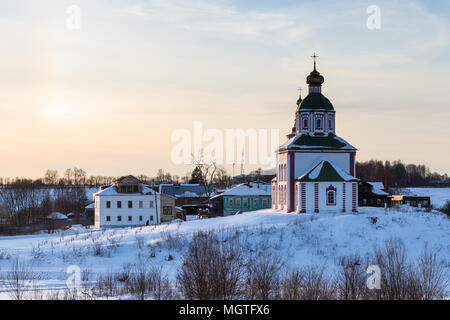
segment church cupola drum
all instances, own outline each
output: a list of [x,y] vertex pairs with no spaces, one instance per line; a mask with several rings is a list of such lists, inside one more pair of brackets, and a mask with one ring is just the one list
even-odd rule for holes
[[357,212],[357,180],[355,174],[356,148],[340,137],[336,136],[335,110],[331,102],[322,93],[322,85],[326,79],[316,70],[316,60],[318,56],[314,53],[314,70],[305,78],[308,85],[308,95],[303,99],[299,97],[295,114],[295,124],[291,133],[287,135],[287,141],[277,149],[277,174],[272,183],[272,208],[289,212],[310,213],[331,212]]

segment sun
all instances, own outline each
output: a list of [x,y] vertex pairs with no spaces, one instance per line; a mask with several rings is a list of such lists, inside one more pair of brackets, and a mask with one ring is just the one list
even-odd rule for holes
[[46,109],[46,113],[47,117],[53,120],[63,120],[68,119],[71,113],[71,107],[69,103],[67,102],[63,102],[57,101],[59,102],[54,102],[48,105]]

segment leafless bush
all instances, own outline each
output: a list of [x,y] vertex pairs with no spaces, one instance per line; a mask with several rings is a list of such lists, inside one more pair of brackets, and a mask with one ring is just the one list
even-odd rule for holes
[[236,297],[239,293],[243,278],[244,264],[243,256],[240,247],[238,237],[228,237],[220,238],[215,234],[211,232],[200,232],[195,234],[187,252],[184,257],[183,264],[177,276],[177,280],[183,296],[188,299],[218,299],[227,300]]
[[27,291],[32,283],[33,279],[33,271],[26,264],[21,262],[17,257],[13,262],[10,270],[7,274],[6,279],[6,284],[9,289],[9,294],[12,300],[23,300]]
[[82,281],[85,282],[89,281],[90,273],[91,275],[91,270],[89,269],[83,269],[82,272]]
[[93,243],[92,248],[93,254],[96,256],[104,256],[106,252],[104,251],[106,251],[103,246],[101,242],[98,241]]
[[406,259],[406,250],[404,244],[398,238],[391,238],[385,241],[385,244],[383,248],[374,247],[373,260],[373,264],[378,265],[381,271],[381,290],[371,290],[372,294],[375,299],[400,300],[408,299],[408,282],[409,266]]
[[447,200],[446,202],[441,209],[441,211],[445,213],[446,214],[450,217],[450,200]]
[[263,251],[263,252],[250,258],[247,263],[246,282],[246,295],[248,299],[252,299],[265,300],[278,298],[281,281],[280,275],[283,265],[281,257],[268,251]]
[[298,270],[293,270],[283,279],[281,287],[281,299],[286,300],[297,300],[301,299],[302,293],[302,288],[304,280],[303,274]]
[[117,296],[119,293],[119,289],[116,281],[112,273],[113,272],[107,272],[104,274],[99,276],[97,280],[97,283],[94,289],[95,294],[98,296],[103,296],[108,298],[111,297]]
[[140,265],[135,266],[132,273],[131,282],[131,292],[135,294],[140,300],[144,300],[145,299],[145,295],[150,291],[151,285],[151,280],[150,275],[147,269],[143,264],[138,264]]
[[7,252],[6,251],[0,250],[0,260],[7,260],[11,259],[11,255]]
[[339,299],[346,300],[357,300],[362,298],[365,285],[366,276],[362,259],[359,255],[353,255],[339,258],[338,266],[339,266],[337,277],[337,283]]
[[421,255],[419,256],[417,264],[411,269],[408,277],[409,289],[409,299],[425,300],[442,299],[445,297],[448,282],[448,276],[446,267],[444,261],[438,259],[437,252],[429,248],[426,244],[425,247]]
[[330,300],[336,298],[336,282],[332,279],[328,277],[325,271],[325,265],[320,266],[316,265],[311,265],[301,268],[299,272],[302,274],[303,278],[302,286],[301,286],[299,298],[303,300]]

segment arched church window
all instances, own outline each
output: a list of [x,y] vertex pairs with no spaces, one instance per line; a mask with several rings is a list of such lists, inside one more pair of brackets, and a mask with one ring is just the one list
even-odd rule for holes
[[334,190],[329,190],[327,193],[327,205],[335,205],[336,203],[336,195]]

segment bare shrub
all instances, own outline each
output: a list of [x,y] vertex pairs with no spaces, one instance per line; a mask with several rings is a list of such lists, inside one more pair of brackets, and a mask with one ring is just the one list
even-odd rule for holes
[[408,281],[410,273],[410,267],[407,262],[406,255],[406,250],[404,244],[398,238],[391,238],[385,241],[385,244],[383,248],[374,247],[374,253],[372,259],[374,264],[378,265],[381,271],[381,289],[377,290],[372,290],[368,293],[375,299],[400,300],[408,299]]
[[243,278],[243,266],[244,262],[238,239],[238,237],[233,237],[220,238],[215,234],[211,232],[200,232],[195,234],[191,242],[187,253],[185,254],[183,264],[177,276],[177,281],[184,297],[188,299],[217,299],[228,300],[236,297],[239,293]]
[[426,244],[425,247],[418,259],[417,265],[411,269],[408,279],[409,281],[409,299],[425,300],[442,299],[445,297],[448,282],[448,277],[446,267],[444,261],[438,259],[437,252],[429,248]]
[[6,284],[9,289],[8,292],[12,300],[23,300],[27,291],[29,288],[33,280],[33,273],[32,269],[25,264],[21,262],[17,257],[13,262],[10,270],[7,274],[6,279]]
[[282,259],[278,255],[274,254],[269,251],[263,251],[263,252],[250,258],[247,263],[246,282],[246,294],[247,298],[252,299],[265,300],[278,298],[281,280],[280,273],[283,267]]
[[326,275],[325,265],[320,266],[314,265],[310,265],[300,269],[303,279],[299,298],[303,300],[330,300],[336,298],[336,286],[335,282]]
[[101,242],[94,242],[92,246],[92,250],[94,255],[97,256],[104,256],[106,252]]
[[113,297],[119,294],[119,291],[117,283],[113,276],[112,272],[107,272],[103,275],[99,275],[96,286],[95,285],[94,291],[97,296],[101,296],[109,298],[109,297]]
[[338,298],[344,300],[357,300],[362,298],[365,284],[365,272],[362,259],[359,255],[354,255],[350,256],[340,257],[338,264],[339,268],[337,278]]
[[150,291],[152,284],[152,280],[148,271],[146,267],[142,263],[134,266],[132,270],[129,288],[131,293],[135,294],[138,299],[143,300],[145,299],[145,295]]
[[297,300],[301,299],[302,293],[302,287],[304,280],[303,274],[298,270],[293,270],[283,279],[281,289],[281,298],[285,300]]
[[445,213],[446,214],[448,215],[446,216],[450,216],[450,200],[447,200],[446,202],[441,209],[441,211]]

